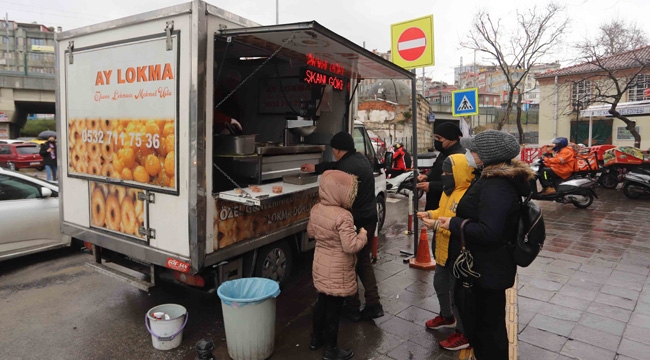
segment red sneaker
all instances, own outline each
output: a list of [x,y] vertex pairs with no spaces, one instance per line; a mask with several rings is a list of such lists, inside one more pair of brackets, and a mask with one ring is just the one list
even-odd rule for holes
[[425,324],[427,328],[432,329],[452,328],[456,326],[456,322],[455,318],[451,317],[453,318],[451,320],[447,320],[447,319],[441,316],[438,316],[433,319],[428,320]]
[[439,342],[439,345],[443,348],[447,350],[452,350],[452,351],[464,349],[470,346],[468,339],[463,335],[465,334],[458,332],[453,333],[448,339]]

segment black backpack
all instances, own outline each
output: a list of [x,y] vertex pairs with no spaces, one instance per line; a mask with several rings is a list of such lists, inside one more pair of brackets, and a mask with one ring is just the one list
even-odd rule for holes
[[520,214],[516,242],[515,244],[511,244],[513,260],[518,266],[525,267],[529,266],[534,260],[542,249],[546,237],[545,230],[545,225],[541,209],[537,204],[531,201],[532,193],[525,200],[520,203]]
[[404,157],[405,165],[407,169],[410,169],[412,165],[412,159],[410,154],[405,150],[404,151]]

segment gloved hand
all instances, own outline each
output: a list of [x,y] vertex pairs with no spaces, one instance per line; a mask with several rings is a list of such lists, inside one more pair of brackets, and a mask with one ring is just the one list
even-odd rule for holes
[[241,131],[243,130],[241,125],[236,119],[232,118],[231,119],[230,124],[237,128]]

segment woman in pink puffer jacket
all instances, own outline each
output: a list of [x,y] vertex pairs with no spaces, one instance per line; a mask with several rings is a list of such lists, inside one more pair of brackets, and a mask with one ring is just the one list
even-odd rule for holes
[[337,345],[339,319],[344,298],[357,292],[356,258],[355,254],[365,246],[367,239],[366,229],[360,228],[358,235],[354,227],[353,217],[349,210],[354,202],[357,190],[357,178],[339,170],[332,170],[322,173],[319,190],[320,202],[311,209],[310,218],[307,229],[309,237],[317,239],[312,269],[314,285],[318,291],[318,299],[314,307],[313,322],[313,331],[310,349],[316,350],[324,343],[323,359],[349,359],[354,355],[351,350],[340,349]]

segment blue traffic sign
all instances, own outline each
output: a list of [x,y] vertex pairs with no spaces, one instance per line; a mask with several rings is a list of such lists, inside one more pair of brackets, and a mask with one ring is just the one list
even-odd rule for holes
[[429,114],[428,117],[427,122],[430,123],[434,123],[435,121],[435,114],[433,113]]
[[477,115],[479,114],[478,101],[478,88],[469,88],[460,90],[452,91],[452,116],[466,116]]

